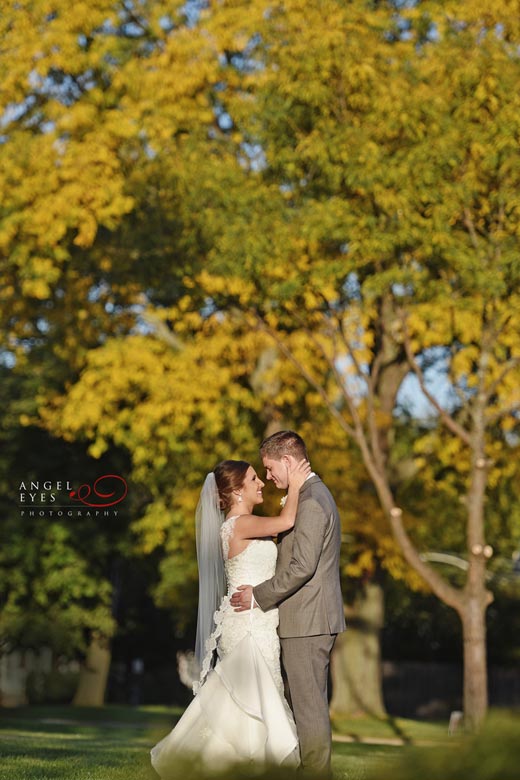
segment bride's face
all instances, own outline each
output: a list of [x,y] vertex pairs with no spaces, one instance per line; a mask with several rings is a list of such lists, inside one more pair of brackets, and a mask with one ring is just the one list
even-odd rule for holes
[[259,504],[263,502],[263,495],[262,491],[265,483],[261,481],[253,467],[250,466],[247,471],[245,477],[244,482],[241,489],[243,501],[251,505]]

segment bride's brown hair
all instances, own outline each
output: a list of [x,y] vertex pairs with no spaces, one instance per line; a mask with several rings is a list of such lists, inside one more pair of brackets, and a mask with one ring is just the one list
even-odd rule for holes
[[213,471],[219,495],[221,509],[226,512],[231,506],[233,502],[233,491],[237,491],[241,489],[244,483],[246,473],[251,463],[239,460],[226,460],[219,463]]

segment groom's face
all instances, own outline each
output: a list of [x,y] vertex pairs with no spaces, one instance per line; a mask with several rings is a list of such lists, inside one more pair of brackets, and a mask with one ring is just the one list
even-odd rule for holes
[[282,489],[287,489],[288,485],[288,469],[289,463],[287,458],[282,458],[282,460],[275,460],[266,456],[265,455],[262,459],[266,472],[266,480],[272,480],[277,488]]

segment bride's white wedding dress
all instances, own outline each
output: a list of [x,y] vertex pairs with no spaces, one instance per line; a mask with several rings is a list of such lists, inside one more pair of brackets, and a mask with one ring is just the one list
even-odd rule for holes
[[295,723],[290,709],[284,697],[280,665],[280,646],[277,632],[278,609],[263,612],[258,608],[243,612],[235,612],[228,601],[239,584],[258,584],[274,575],[277,555],[277,546],[271,539],[253,539],[241,553],[228,559],[229,540],[233,534],[235,516],[222,523],[221,534],[228,590],[215,617],[216,628],[210,638],[210,648],[216,648],[218,659],[214,669],[208,672],[211,656],[211,649],[204,660],[197,694],[172,731],[151,749],[151,763],[162,780],[175,777],[179,757],[192,757],[209,767],[219,769],[236,762],[248,761],[293,766],[299,765],[299,751]]

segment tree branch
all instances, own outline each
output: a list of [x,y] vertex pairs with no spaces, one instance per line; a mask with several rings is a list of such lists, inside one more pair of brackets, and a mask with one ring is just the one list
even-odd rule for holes
[[[140,317],[150,326],[153,327],[154,335],[164,342],[176,352],[182,351],[185,347],[184,343],[182,341],[153,310],[149,309],[140,313]],[[141,298],[140,303],[147,304],[148,302],[144,294]]]
[[488,424],[493,424],[502,418],[510,414],[514,414],[516,412],[520,412],[520,398],[517,402],[503,409],[488,416],[486,420]]
[[457,609],[461,608],[463,601],[463,597],[460,590],[452,586],[425,561],[414,545],[404,527],[402,520],[402,511],[400,507],[395,506],[392,494],[384,476],[378,473],[376,466],[372,458],[366,441],[364,437],[359,443],[365,465],[374,483],[382,507],[389,520],[393,534],[405,557],[410,566],[421,576],[439,598],[449,605]]
[[479,248],[478,238],[473,221],[471,214],[468,208],[466,206],[463,211],[464,217],[463,221],[469,233],[473,246],[475,250],[479,251],[480,247]]
[[405,557],[408,562],[423,578],[430,586],[432,590],[440,599],[453,608],[458,609],[462,606],[463,600],[462,592],[457,588],[451,585],[426,562],[416,549],[404,528],[402,521],[402,513],[401,509],[397,507],[393,507],[389,512],[391,526],[397,541],[403,551]]
[[492,383],[486,391],[486,395],[487,399],[491,398],[492,396],[509,372],[520,365],[520,357],[516,357],[507,361],[504,365],[503,369],[499,375]]
[[403,340],[408,361],[411,367],[418,379],[422,392],[438,412],[441,419],[448,429],[462,440],[466,445],[471,446],[471,439],[469,433],[441,406],[437,400],[427,388],[425,383],[424,374],[417,362],[412,350],[404,314],[402,315],[403,327]]
[[350,412],[357,426],[361,426],[361,422],[357,413],[354,401],[350,394],[347,392],[343,378],[339,372],[335,360],[337,354],[334,347],[334,358],[331,359],[323,346],[315,336],[313,332],[308,329],[304,324],[302,318],[296,314],[295,317],[300,323],[302,329],[308,337],[321,353],[327,363],[332,371],[339,389],[348,406]]
[[365,466],[372,479],[379,497],[382,508],[389,519],[392,531],[407,561],[424,579],[436,595],[449,605],[457,609],[461,608],[463,598],[460,591],[452,586],[427,563],[421,557],[404,528],[402,521],[402,510],[396,506],[384,472],[380,471],[369,446],[362,426],[358,428],[358,423],[355,429],[345,421],[321,386],[312,376],[287,346],[280,338],[274,329],[269,326],[257,312],[253,310],[253,315],[258,323],[258,327],[268,334],[275,342],[281,351],[315,390],[319,393],[329,411],[338,422],[343,430],[359,445]]
[[451,359],[450,365],[448,371],[449,378],[451,379],[452,386],[463,408],[467,402],[467,398],[462,390],[457,384],[453,371],[453,366],[452,368],[453,361],[456,355],[456,340],[455,309],[451,306],[450,313],[450,321],[452,333],[451,340],[451,344],[449,348]]
[[358,433],[346,421],[337,409],[323,388],[312,376],[301,362],[295,357],[293,353],[279,337],[275,330],[269,327],[258,313],[254,311],[254,315],[259,327],[271,336],[281,351],[287,358],[297,369],[310,385],[318,392],[325,404],[328,410],[339,423],[343,430],[356,441],[358,440]]
[[385,461],[381,447],[379,436],[379,432],[376,422],[376,416],[374,404],[374,383],[370,381],[370,373],[367,377],[363,371],[347,336],[342,322],[340,325],[340,331],[342,340],[355,367],[359,376],[364,380],[367,388],[367,419],[372,455],[375,459],[379,472],[383,474],[385,470]]

